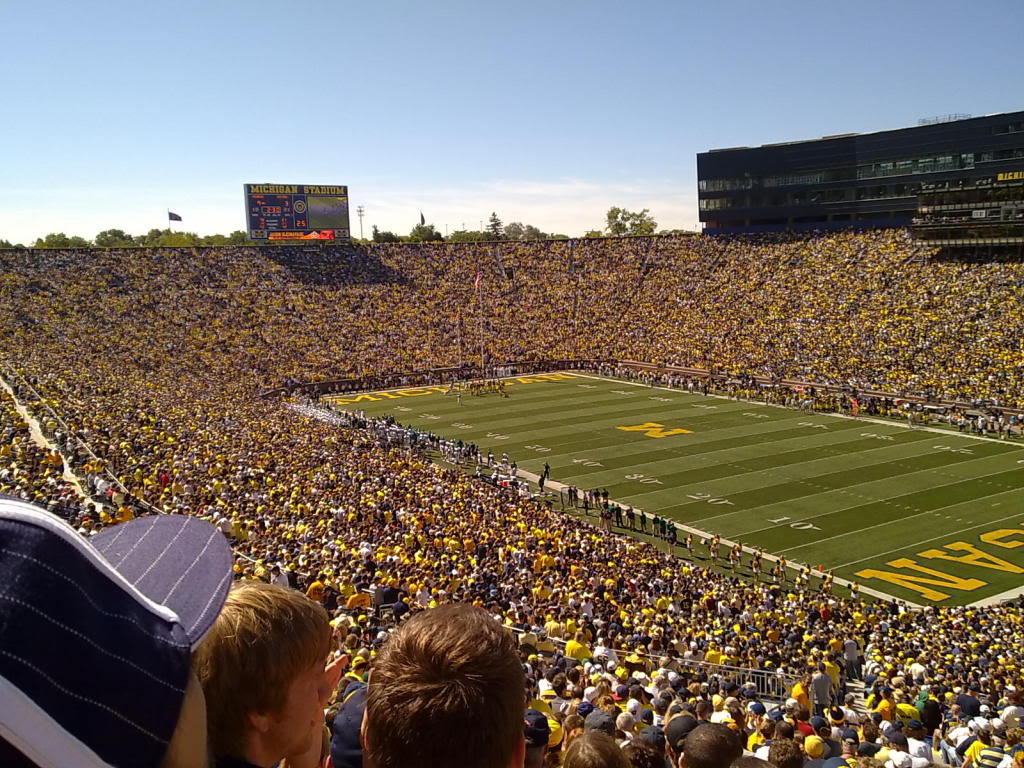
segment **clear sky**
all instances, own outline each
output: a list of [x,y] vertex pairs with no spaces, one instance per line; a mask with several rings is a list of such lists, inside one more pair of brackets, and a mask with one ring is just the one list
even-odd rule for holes
[[0,237],[25,243],[53,230],[90,237],[115,226],[134,234],[165,226],[167,208],[183,216],[182,229],[206,234],[244,229],[243,182],[348,184],[352,206],[365,205],[365,225],[406,234],[423,212],[441,231],[476,227],[491,214],[573,236],[601,226],[608,207],[649,208],[662,229],[696,227],[695,153],[711,149],[911,126],[920,118],[949,113],[991,114],[1024,108],[1024,0],[862,0],[850,2],[788,0],[495,2],[486,0],[395,1],[147,0],[0,1]]

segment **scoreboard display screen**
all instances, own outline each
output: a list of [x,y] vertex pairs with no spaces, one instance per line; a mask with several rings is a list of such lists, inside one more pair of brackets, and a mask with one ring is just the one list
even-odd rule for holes
[[346,240],[350,238],[350,231],[347,186],[328,185],[278,184],[244,184],[244,191],[249,237],[254,240],[310,239]]

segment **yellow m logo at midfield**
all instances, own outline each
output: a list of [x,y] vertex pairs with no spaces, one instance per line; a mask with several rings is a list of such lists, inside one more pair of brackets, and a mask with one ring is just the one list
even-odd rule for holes
[[646,437],[657,438],[662,438],[674,435],[683,434],[692,434],[691,430],[682,429],[680,428],[666,429],[664,424],[649,422],[643,424],[628,426],[618,426],[617,429],[624,431],[637,431],[644,432]]

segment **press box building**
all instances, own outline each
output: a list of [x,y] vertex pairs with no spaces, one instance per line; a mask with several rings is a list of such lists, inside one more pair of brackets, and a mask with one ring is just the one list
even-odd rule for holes
[[861,134],[842,134],[813,140],[714,150],[697,155],[699,216],[705,234],[734,234],[912,226],[916,237],[942,245],[1024,243],[1024,111],[979,117],[955,115],[928,121],[915,127]]

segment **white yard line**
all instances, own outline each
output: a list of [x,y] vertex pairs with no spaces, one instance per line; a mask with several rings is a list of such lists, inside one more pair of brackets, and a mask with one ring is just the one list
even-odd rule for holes
[[[947,539],[952,535],[957,535],[980,528],[996,525],[1015,518],[1019,519],[1024,517],[1024,513],[1018,511],[1017,513],[994,520],[964,528],[952,533],[949,533],[916,542],[913,545],[918,546],[943,539]],[[867,557],[834,566],[838,568],[846,567],[869,560],[906,550],[908,547],[901,547],[881,552],[877,552]],[[991,495],[983,498],[990,498],[1007,493],[1012,493],[1020,489],[1014,489]]]
[[[872,423],[897,429],[925,431],[950,437],[955,437],[990,442],[1024,449],[1024,444],[1015,443],[1005,440],[983,436],[956,432],[948,429],[919,425],[911,427],[898,421],[887,420],[869,416],[854,416],[829,412],[807,411],[807,415],[812,416],[817,415]],[[756,400],[736,399],[725,395],[692,393],[684,389],[648,385],[641,382],[636,382],[615,378],[577,373],[576,375],[588,378],[610,382],[627,384],[648,389],[655,389],[695,396],[709,397],[764,407],[780,408],[792,411],[798,411],[782,404],[766,403]]]
[[980,600],[970,604],[970,607],[985,607],[995,605],[1007,600],[1024,595],[1024,585],[1019,585],[1006,591]]
[[[853,494],[863,499],[862,502],[843,508],[800,519],[793,522],[810,521],[850,509],[865,503],[889,503],[889,499],[899,497],[893,497],[877,499],[870,497]],[[1007,469],[972,477],[963,477],[951,482],[930,486],[925,490],[929,491],[949,486],[956,485],[961,482],[974,480],[999,474],[1010,471],[1014,471],[1014,468]],[[883,478],[850,485],[835,489],[830,489],[806,496],[797,498],[810,498],[821,493],[845,492],[847,488],[851,488],[867,484],[873,482],[883,482],[894,478],[889,478]],[[935,509],[923,510],[918,510],[918,514],[912,515],[895,520],[888,521],[884,524],[892,523],[896,523],[919,516],[921,514],[928,514],[948,507],[957,506],[965,502],[957,502],[959,503],[949,505]],[[934,468],[905,473],[897,477],[907,477],[921,473],[938,471],[938,468]],[[1022,490],[1019,488],[1009,488],[1007,490],[981,497],[975,497],[983,499],[1002,494]],[[737,511],[750,511],[766,507],[774,506],[774,504],[768,504]],[[747,533],[738,535],[748,535],[762,531],[771,529],[771,527],[764,527],[766,528],[755,529]],[[981,457],[978,459],[973,459],[963,462],[965,464],[975,460],[986,460],[993,457]],[[914,507],[907,507],[903,506],[903,508],[910,509],[918,509]],[[825,541],[829,539],[822,539],[818,541]],[[893,506],[901,506],[894,503]],[[958,464],[950,466],[960,466]]]
[[[810,521],[825,517],[857,507],[867,503],[890,503],[888,498],[877,498],[856,493],[848,489],[894,479],[890,477],[871,479],[838,488],[830,488],[795,498],[806,499],[826,493],[848,494],[856,497],[861,500],[850,505],[808,517],[804,517],[793,521],[798,522]],[[734,514],[745,513],[776,506],[786,502],[773,502],[766,504],[724,512],[720,514],[701,518],[695,522],[701,523],[711,520],[729,516]],[[930,490],[955,485],[961,482],[978,479],[1013,471],[1013,466],[1000,471],[969,477],[961,477],[949,482],[931,486],[925,490]],[[814,485],[811,481],[815,475],[805,479],[788,477],[780,473],[783,482],[770,484],[764,487],[772,487],[789,483],[798,483]],[[898,477],[906,477],[931,472],[940,473],[944,467],[936,467],[917,470],[904,473]],[[945,466],[949,468],[957,467],[976,461],[987,461],[997,457],[978,457]],[[771,530],[773,525],[736,534],[737,538],[746,537],[764,531]],[[665,488],[637,494],[633,494],[628,498],[635,499],[648,495],[662,492]],[[771,472],[773,468],[747,473],[743,476],[753,476],[760,472]],[[689,506],[700,503],[700,499],[673,506]],[[928,453],[919,453],[905,458],[911,459],[926,455]],[[866,465],[868,467],[878,466],[887,462],[882,461]],[[937,510],[918,510],[918,514],[927,514]],[[917,510],[917,507],[902,507],[906,509]],[[882,449],[896,446],[881,446]],[[716,481],[709,481],[708,486]],[[919,515],[912,515],[908,517],[915,517]],[[910,519],[906,517],[900,520]],[[602,473],[592,473],[597,475]]]
[[[780,552],[786,552],[805,547],[810,546],[856,534],[893,524],[901,524],[908,520],[924,515],[936,513],[942,510],[959,506],[969,502],[959,502],[919,513],[894,520],[888,520],[871,526],[816,540],[782,550]],[[1017,492],[1021,489],[1014,488],[980,498],[988,499],[1005,494]],[[907,547],[903,547],[882,553],[877,553],[868,558],[864,558],[864,560],[871,559],[874,557],[899,551]],[[859,562],[863,562],[863,560],[853,561],[853,562],[835,566],[836,567],[842,567]],[[955,532],[945,534],[945,538],[951,535],[956,535]],[[926,541],[931,541],[944,537],[940,536]],[[974,527],[981,527],[989,523],[984,523]],[[761,530],[772,530],[772,528],[758,529]],[[1019,512],[1016,517],[1024,516]],[[991,522],[996,524],[1002,519]],[[921,543],[925,542],[915,542],[915,544]],[[810,520],[814,518],[806,518]]]
[[844,414],[822,412],[820,415],[843,419],[850,419],[858,421],[864,421],[906,430],[924,431],[945,436],[995,443],[1016,448],[1024,448],[1024,445],[1005,440],[955,431],[951,429],[943,429],[935,427],[920,425],[911,426],[897,422],[868,416],[852,416]]
[[[902,600],[893,595],[860,585],[860,592],[881,599],[889,601],[899,601],[911,607],[923,609],[923,605],[907,600]],[[708,539],[714,538],[714,534],[677,521],[672,521],[680,528],[701,538]],[[787,561],[787,568],[798,573],[803,567],[816,574],[810,565],[793,561]],[[548,480],[544,487],[561,492],[566,490],[569,486],[561,482]],[[526,479],[536,484],[540,476],[521,469],[517,471],[517,476]],[[836,575],[834,582],[847,588],[853,583]],[[734,547],[736,542],[723,537],[719,540],[725,547],[730,548]],[[771,553],[763,552],[764,559],[778,562],[779,558]],[[741,549],[750,556],[757,550],[741,545]],[[643,510],[633,507],[634,512],[650,518]],[[626,505],[610,498],[608,503],[614,503],[620,506]],[[627,535],[624,531],[621,535]]]
[[[777,446],[796,441],[797,445],[792,451],[788,450],[782,451],[778,456],[811,448],[824,449],[835,448],[854,441],[860,437],[852,431],[819,433],[815,435],[802,434],[780,440],[771,441],[771,445]],[[718,453],[733,451],[752,447],[753,443],[741,446],[732,446],[679,457],[688,460],[703,460]],[[857,455],[865,454],[878,450],[912,446],[916,443],[903,443],[883,444],[857,451]],[[767,436],[777,432],[787,431],[784,429],[767,429],[767,430],[738,434],[730,437],[737,439],[758,436]],[[808,437],[847,437],[836,441],[799,447],[801,443],[807,441]],[[716,461],[706,466],[728,466],[736,462]],[[840,458],[836,456],[823,456],[816,459],[811,459],[804,463]],[[595,457],[600,451],[610,450],[614,451],[615,445],[610,447],[594,449]],[[915,458],[925,454],[915,453],[905,458]],[[762,425],[780,424],[784,426],[784,422],[769,422]],[[755,470],[747,474],[771,470],[771,467],[764,470]],[[871,466],[888,462],[882,461],[866,465]],[[670,461],[673,459],[662,459],[657,461]],[[738,459],[744,461],[752,457]],[[643,455],[641,453],[628,455]]]
[[[809,415],[819,415],[870,423],[895,429],[924,431],[949,438],[955,437],[994,443],[1020,449],[1024,445],[994,438],[956,432],[950,430],[933,427],[917,425],[913,427],[898,422],[865,416],[851,416],[843,414],[832,413],[810,412]],[[654,389],[691,395],[697,395],[684,390],[657,386],[653,387],[641,383],[606,377],[583,374],[577,374],[583,377],[615,383],[621,383],[648,389]],[[1019,586],[1004,592],[981,600],[970,605],[976,606],[991,605],[1018,595],[1024,595],[1024,586]],[[843,568],[881,556],[896,553],[907,548],[903,547],[872,555],[866,558],[834,566],[834,569]],[[891,600],[898,599],[893,596],[864,587],[860,591],[885,599]],[[971,527],[963,530],[968,531],[1005,521],[1020,516],[1019,514]],[[710,538],[710,534],[689,526],[677,523],[681,527],[695,534]],[[778,404],[771,404],[745,400],[740,402],[745,402],[751,405],[766,407],[778,407],[793,410]],[[850,535],[858,532],[850,532],[799,546],[806,546]],[[954,534],[947,534],[922,541],[917,543],[924,544],[940,540]],[[957,506],[963,502],[957,504],[949,505],[924,512],[919,514],[927,514]],[[863,531],[900,521],[889,521],[860,530]],[[703,519],[700,522],[734,514],[730,512]],[[1011,493],[1018,489],[1012,489],[984,497],[989,498],[1007,493]],[[728,400],[734,399],[721,395],[700,395],[704,397],[712,397]],[[850,582],[836,576],[835,582],[849,586]],[[780,552],[787,552],[801,547],[791,547]],[[910,605],[916,607],[923,607],[908,601],[903,601]],[[722,542],[731,546],[735,542],[729,542],[722,538]],[[779,559],[766,553],[765,558]],[[986,459],[994,457],[979,457],[979,459]],[[747,548],[743,547],[745,551],[752,551]],[[901,518],[905,520],[910,518]]]

